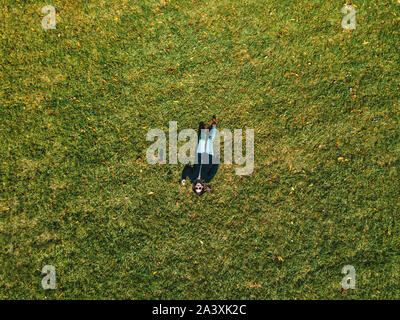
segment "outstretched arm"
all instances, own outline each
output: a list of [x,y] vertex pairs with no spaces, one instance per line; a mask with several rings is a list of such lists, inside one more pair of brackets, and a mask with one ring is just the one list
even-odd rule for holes
[[182,173],[182,175],[181,180],[185,180],[188,176],[190,178],[192,174],[193,170],[193,169],[190,165],[186,165],[183,170]]

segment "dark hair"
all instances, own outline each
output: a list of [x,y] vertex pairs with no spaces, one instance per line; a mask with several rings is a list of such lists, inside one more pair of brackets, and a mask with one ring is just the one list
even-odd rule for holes
[[[200,196],[207,192],[211,193],[212,191],[211,187],[202,179],[200,181],[196,180],[196,181],[192,183],[192,189],[195,194],[199,196]],[[197,193],[195,187],[197,183],[200,183],[203,187],[202,191],[199,193]]]

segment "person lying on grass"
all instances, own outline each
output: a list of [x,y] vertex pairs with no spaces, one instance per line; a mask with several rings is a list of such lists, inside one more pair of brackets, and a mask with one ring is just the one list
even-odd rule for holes
[[200,196],[206,192],[212,192],[211,186],[209,184],[210,182],[216,174],[219,166],[219,158],[214,157],[213,146],[213,142],[216,132],[216,117],[213,116],[211,125],[207,131],[205,123],[201,122],[199,128],[199,139],[196,154],[195,162],[193,166],[187,165],[183,168],[181,184],[185,185],[187,176],[189,177],[192,183],[192,188],[195,193]]

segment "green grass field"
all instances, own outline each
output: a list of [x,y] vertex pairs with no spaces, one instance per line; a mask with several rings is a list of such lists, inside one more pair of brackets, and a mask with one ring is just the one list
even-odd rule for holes
[[[398,299],[400,295],[400,159],[400,2],[355,0],[357,28],[347,31],[341,27],[343,2],[323,0],[309,1],[245,0],[167,1],[165,8],[158,0],[60,1],[4,1],[1,5],[1,43],[0,102],[1,108],[0,299]],[[168,121],[178,120],[178,129],[196,128],[200,120],[209,120],[212,114],[217,114],[219,128],[255,130],[255,170],[250,176],[236,176],[235,165],[222,164],[212,184],[216,192],[198,197],[186,186],[178,185],[183,164],[149,165],[146,160],[146,149],[152,144],[144,138],[151,127],[168,131]],[[51,4],[57,8],[56,29],[43,30],[41,7]],[[43,290],[41,268],[52,264],[56,269],[56,290]],[[356,290],[342,290],[342,268],[352,264],[356,270]]]

